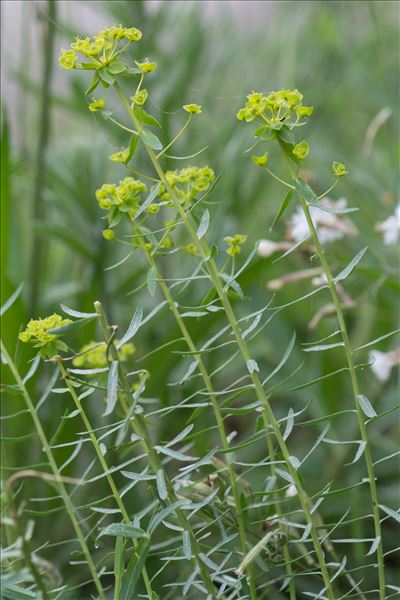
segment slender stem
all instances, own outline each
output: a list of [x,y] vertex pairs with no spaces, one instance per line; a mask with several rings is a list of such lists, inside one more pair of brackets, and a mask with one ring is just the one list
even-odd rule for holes
[[312,238],[315,247],[328,283],[331,295],[335,308],[339,324],[349,370],[352,389],[354,397],[354,401],[357,413],[357,417],[361,438],[365,445],[364,452],[369,482],[376,539],[379,538],[379,544],[377,548],[380,599],[384,600],[385,596],[385,583],[384,562],[382,538],[378,499],[372,456],[366,426],[364,420],[364,415],[358,400],[360,390],[353,355],[346,324],[340,301],[332,274],[313,222],[310,213],[307,203],[300,195],[299,198]]
[[[227,466],[231,486],[235,504],[235,509],[242,551],[244,556],[248,553],[248,545],[240,499],[240,493],[238,487],[236,475],[232,461],[226,432],[224,423],[214,389],[201,355],[197,350],[196,346],[181,316],[169,289],[159,273],[157,265],[152,255],[146,251],[143,240],[139,237],[139,243],[142,249],[145,254],[149,264],[155,271],[161,289],[167,301],[171,311],[178,325],[190,351],[194,354],[194,358],[208,392],[216,421],[222,446],[226,452]],[[257,599],[257,593],[251,565],[249,565],[246,570],[249,578],[249,582],[251,597],[255,600]],[[134,224],[133,228],[134,234],[138,235],[137,227]]]
[[192,113],[190,113],[188,118],[184,125],[181,129],[168,145],[163,148],[157,156],[157,159],[159,159],[179,138],[184,132],[189,124],[191,120],[192,116]]
[[324,197],[335,188],[339,180],[339,178],[336,178],[336,179],[332,185],[322,194],[319,196],[318,197],[319,200],[323,198]]
[[[207,243],[197,237],[195,229],[189,217],[175,196],[174,192],[169,184],[161,167],[152,149],[144,144],[149,157],[159,177],[173,201],[174,205],[191,237],[194,244],[203,260],[212,282],[224,308],[242,356],[247,366],[250,356],[248,348],[242,336],[238,323],[227,294],[222,284],[216,263],[210,256],[210,249]],[[267,421],[272,428],[285,461],[307,521],[311,528],[311,535],[327,593],[330,600],[334,600],[334,595],[325,559],[307,497],[304,492],[297,471],[289,460],[290,454],[282,435],[279,425],[273,413],[267,396],[257,373],[253,371],[250,375],[258,399],[263,406]],[[138,128],[137,119],[117,81],[114,86],[128,112],[135,127]]]
[[[154,449],[151,437],[148,430],[144,417],[140,414],[135,414],[135,418],[131,420],[132,427],[134,431],[142,441],[143,446],[154,474],[158,474],[159,470],[163,472],[167,490],[167,501],[171,504],[177,501],[176,494],[157,453]],[[209,593],[214,600],[217,600],[216,590],[206,567],[200,556],[201,550],[198,541],[191,525],[185,514],[181,509],[177,508],[175,512],[179,523],[181,527],[189,532],[191,544],[196,566],[198,567],[204,582]],[[98,315],[100,324],[110,349],[113,360],[119,360],[118,351],[113,341],[110,342],[110,328],[102,307],[99,301],[94,303],[95,310]],[[119,370],[120,382],[125,394],[120,396],[120,400],[124,411],[127,416],[130,412],[128,402],[131,398],[131,392],[129,382],[125,373],[122,368]]]
[[295,188],[293,185],[289,184],[282,179],[278,176],[272,171],[267,167],[265,167],[265,170],[274,178],[282,184],[289,188],[294,190]]
[[70,519],[74,528],[78,539],[87,562],[89,570],[91,574],[98,593],[101,600],[106,600],[106,596],[99,578],[96,567],[93,560],[88,547],[82,530],[76,515],[76,511],[65,487],[59,470],[50,446],[45,434],[31,398],[20,376],[16,367],[2,341],[0,341],[1,347],[1,351],[4,356],[17,384],[21,391],[28,409],[30,413],[41,443],[57,482],[59,489],[60,495],[63,501]]
[[[75,389],[71,384],[68,374],[62,362],[61,357],[58,357],[57,363],[61,374],[66,384],[72,398],[78,410],[89,436],[107,480],[117,505],[126,523],[131,524],[131,520],[120,495],[117,487],[112,476],[109,472],[109,468],[101,450],[100,445],[93,431],[93,429]],[[143,567],[142,572],[143,578],[148,594],[152,595],[152,587],[145,567]],[[134,543],[136,546],[136,540],[134,539]]]

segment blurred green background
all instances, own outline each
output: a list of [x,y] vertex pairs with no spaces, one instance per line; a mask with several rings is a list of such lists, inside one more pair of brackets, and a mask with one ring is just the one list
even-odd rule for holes
[[[60,48],[67,48],[74,35],[92,35],[112,22],[137,26],[144,32],[140,51],[159,64],[151,83],[149,110],[161,121],[163,142],[170,140],[183,122],[181,106],[189,101],[203,105],[203,117],[196,119],[173,154],[191,154],[208,147],[192,161],[199,165],[209,163],[221,178],[213,194],[211,239],[223,248],[222,237],[238,231],[248,235],[247,253],[260,237],[280,241],[287,235],[284,221],[270,233],[269,228],[284,194],[281,187],[251,164],[244,150],[251,145],[251,129],[238,122],[235,115],[249,91],[296,87],[304,93],[304,103],[316,109],[305,134],[312,148],[306,173],[319,193],[331,183],[330,167],[333,160],[344,161],[350,172],[331,197],[346,197],[349,206],[361,209],[351,217],[358,234],[325,246],[335,273],[366,244],[370,249],[354,276],[343,285],[355,304],[347,313],[354,348],[398,327],[398,256],[396,246],[385,246],[375,225],[394,213],[398,196],[398,15],[398,2],[121,2],[3,2],[2,237],[2,302],[24,281],[23,295],[8,313],[2,329],[7,346],[14,352],[19,329],[31,318],[59,311],[59,302],[80,310],[91,310],[93,301],[101,299],[111,319],[125,329],[139,299],[147,311],[153,301],[146,295],[128,295],[146,278],[146,266],[135,257],[116,270],[106,270],[128,253],[125,248],[102,239],[103,223],[94,192],[103,182],[118,180],[118,168],[106,158],[127,142],[113,123],[88,113],[85,74],[60,72],[56,58]],[[332,316],[324,317],[315,332],[308,325],[324,302],[313,297],[278,314],[253,344],[253,355],[268,373],[280,359],[294,330],[300,343],[325,337],[336,327]],[[246,311],[265,305],[273,293],[265,287],[268,280],[311,266],[308,252],[297,251],[283,261],[257,257],[239,281],[249,299]],[[348,379],[345,375],[290,395],[293,407],[314,399],[308,414],[314,418],[350,405]],[[167,348],[138,363],[153,374],[147,393],[167,404],[180,398],[181,391],[167,386],[187,364]],[[290,382],[296,385],[344,366],[341,352],[303,354],[298,344],[282,373],[287,376],[306,358],[305,366]],[[394,404],[397,389],[395,373],[382,384],[367,366],[362,373],[363,388],[381,411]],[[180,335],[167,312],[155,327],[143,328],[137,346],[136,358]],[[376,458],[396,451],[395,422],[391,414],[374,425],[373,445]],[[28,452],[39,460],[40,453],[34,438],[7,446],[5,474],[25,464]],[[380,482],[382,502],[392,507],[398,494],[395,462],[383,462]],[[51,437],[65,408],[61,394],[45,405],[42,416]],[[283,286],[274,302],[282,305],[312,289],[308,280]],[[206,325],[192,321],[193,338],[199,343],[222,325],[223,317],[219,312]],[[175,276],[186,268],[180,252],[162,263],[163,272]],[[27,415],[7,422],[7,437],[32,429]],[[96,337],[91,325],[74,336],[74,348]],[[254,420],[232,420],[231,426],[244,438]],[[235,361],[220,374],[221,386],[237,378]],[[277,412],[287,413],[285,390],[278,390],[274,401]],[[15,353],[21,369],[33,355],[19,345]],[[345,439],[354,425],[342,419],[334,423]],[[5,397],[4,412],[17,411],[20,399]],[[30,386],[36,398],[45,384],[46,372]],[[386,339],[378,346],[381,351],[393,350],[396,338]],[[212,434],[198,438],[199,451],[209,448]],[[387,561],[394,582],[398,561],[392,554]],[[179,302],[188,306],[194,301],[189,287]],[[160,439],[171,425],[166,417],[158,426]],[[295,439],[300,449],[308,440],[307,428]],[[211,371],[222,360],[219,354],[208,359]],[[54,527],[58,534],[67,525],[54,518]],[[308,469],[322,469],[318,456]],[[388,527],[387,537],[394,543],[396,532]],[[177,162],[165,160],[166,168],[177,168]],[[92,419],[99,419],[95,405],[91,405]],[[360,354],[360,362],[368,362],[368,351]],[[60,437],[71,435],[71,425]],[[277,157],[273,168],[281,169]],[[341,460],[339,453],[328,460]]]

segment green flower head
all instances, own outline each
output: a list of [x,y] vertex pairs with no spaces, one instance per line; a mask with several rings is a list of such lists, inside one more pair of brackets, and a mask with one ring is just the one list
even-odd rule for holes
[[67,351],[67,346],[59,339],[60,335],[53,333],[49,333],[50,330],[62,327],[72,322],[71,319],[64,319],[59,314],[54,313],[54,314],[43,319],[30,320],[25,330],[19,334],[19,340],[25,343],[29,342],[33,343],[35,348],[40,348],[40,352],[43,357],[49,357],[57,354],[58,350]]
[[304,139],[303,141],[296,145],[294,147],[292,151],[295,156],[300,160],[302,160],[307,157],[308,153],[309,155],[310,149],[309,145]]
[[346,175],[349,173],[348,172],[344,164],[336,161],[334,161],[332,165],[332,169],[334,173],[337,177],[341,177]]
[[154,62],[150,62],[147,58],[145,61],[141,62],[135,61],[136,64],[139,69],[145,73],[148,73],[154,71],[158,65]]
[[88,108],[92,112],[100,111],[104,110],[105,104],[105,100],[104,96],[98,99],[93,99]]
[[113,154],[108,157],[111,161],[119,163],[124,163],[128,160],[130,149],[129,151],[129,148],[117,152]]
[[61,54],[58,59],[61,67],[67,70],[71,70],[74,69],[77,63],[77,55],[75,51],[76,50],[70,49],[72,50],[62,51]]
[[131,99],[133,103],[137,106],[143,106],[145,103],[148,97],[148,92],[146,89],[142,89],[133,96],[131,96]]
[[228,246],[226,250],[227,254],[232,257],[238,255],[241,251],[241,246],[245,243],[247,239],[247,235],[240,234],[236,234],[232,236],[228,236],[224,237],[224,241]]
[[[99,343],[92,341],[82,347],[78,355],[73,360],[73,366],[80,368],[103,368],[107,367],[107,358],[106,353],[107,347],[105,342]],[[119,358],[122,362],[128,360],[135,352],[135,346],[131,343],[125,343],[119,350]]]
[[193,103],[189,104],[187,104],[183,106],[183,109],[187,112],[191,114],[199,114],[203,111],[202,110],[201,106]]
[[251,159],[254,164],[258,166],[266,166],[268,162],[269,156],[267,151],[264,155],[258,156],[252,156]]

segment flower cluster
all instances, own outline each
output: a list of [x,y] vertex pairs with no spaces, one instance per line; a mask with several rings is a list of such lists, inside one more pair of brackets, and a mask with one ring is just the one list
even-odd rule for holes
[[116,219],[119,213],[126,213],[130,216],[134,216],[138,208],[142,193],[146,192],[147,188],[146,184],[131,177],[125,177],[118,185],[108,183],[104,184],[96,192],[96,197],[100,207],[104,210],[109,210],[108,218],[110,223],[116,224]]
[[[119,25],[115,25],[102,31],[97,36],[83,38],[77,37],[71,45],[69,50],[63,50],[59,58],[60,67],[69,70],[76,68],[85,68],[78,61],[78,53],[89,59],[94,66],[100,68],[108,65],[123,51],[129,46],[131,42],[139,42],[142,36],[142,32],[138,29],[134,27],[126,28]],[[119,45],[120,41],[126,42],[123,49],[119,50]]]
[[236,234],[233,236],[228,236],[224,237],[224,242],[228,245],[226,251],[229,256],[234,257],[241,252],[241,246],[245,243],[247,239],[247,235],[240,234]]
[[[73,366],[80,368],[103,368],[107,367],[107,358],[106,353],[107,347],[105,342],[99,343],[92,341],[82,347],[78,355],[73,360]],[[135,346],[131,343],[125,343],[119,349],[119,361],[127,361],[135,352]]]
[[[199,192],[206,192],[210,187],[215,178],[214,170],[207,166],[199,167],[192,166],[181,169],[182,170],[167,171],[165,175],[169,185],[172,189],[177,197],[183,202],[189,202],[193,200]],[[165,186],[161,186],[159,193],[162,200],[167,202],[171,200],[170,193],[166,190]]]
[[55,313],[43,319],[31,319],[27,325],[26,329],[19,334],[19,339],[24,343],[29,342],[33,343],[35,348],[40,348],[43,356],[50,356],[57,353],[57,350],[66,350],[67,346],[59,339],[59,335],[53,333],[49,333],[50,330],[62,327],[72,322],[71,319],[66,319]]
[[274,91],[265,96],[262,92],[253,92],[248,95],[246,105],[238,111],[237,116],[238,120],[242,120],[248,122],[258,119],[266,129],[279,130],[285,125],[290,129],[300,124],[301,119],[310,117],[313,112],[313,107],[303,106],[302,103],[303,96],[297,89],[293,90],[282,89],[284,90]]

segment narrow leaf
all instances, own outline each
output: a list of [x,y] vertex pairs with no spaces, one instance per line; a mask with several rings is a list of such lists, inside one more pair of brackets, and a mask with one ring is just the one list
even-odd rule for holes
[[273,222],[270,228],[270,232],[276,224],[278,222],[285,211],[291,199],[293,194],[293,190],[291,188],[286,195],[276,216],[275,217]]
[[379,506],[386,514],[394,519],[398,522],[400,523],[400,513],[395,511],[388,507],[384,505],[379,505]]
[[21,283],[18,288],[17,288],[3,305],[0,310],[0,316],[2,316],[13,304],[16,301],[20,294],[23,288],[23,283]]
[[97,317],[98,316],[96,312],[92,313],[83,312],[72,309],[65,305],[61,303],[60,306],[63,312],[70,316],[71,316],[78,319],[87,318]]
[[156,476],[157,489],[159,496],[162,500],[166,500],[168,498],[168,494],[166,486],[164,473],[161,469],[157,471]]
[[135,335],[139,328],[142,320],[143,313],[141,305],[138,305],[136,309],[130,324],[126,332],[116,347],[119,349],[126,343]]
[[357,400],[360,406],[364,413],[367,417],[372,418],[377,416],[377,414],[375,410],[366,396],[360,394],[360,395],[357,396]]
[[366,556],[369,556],[375,553],[379,546],[381,542],[381,537],[379,536],[377,536],[374,540],[371,546],[369,551],[367,552]]
[[259,367],[257,363],[254,359],[250,359],[246,362],[249,373],[251,374],[255,372],[259,372]]
[[132,538],[134,539],[141,538],[147,535],[142,529],[135,527],[130,524],[124,523],[113,523],[101,530],[101,531],[98,537],[107,536],[119,536],[127,538]]
[[141,576],[142,570],[147,558],[150,548],[150,538],[143,538],[140,542],[136,550],[132,555],[121,583],[121,589],[120,600],[132,600],[132,598],[136,597],[136,588]]
[[148,272],[147,277],[147,286],[149,293],[152,297],[154,297],[156,288],[156,283],[157,275],[156,271],[154,267],[151,267]]
[[340,273],[334,278],[334,282],[336,283],[345,279],[350,275],[356,266],[360,261],[364,255],[368,248],[368,246],[367,246],[362,249]]
[[208,229],[210,221],[210,214],[208,209],[205,209],[204,213],[203,213],[197,232],[197,237],[200,239],[204,236]]
[[143,129],[140,134],[141,137],[144,144],[155,150],[160,150],[164,147],[163,146],[161,142],[157,136],[152,132],[146,129]]
[[107,386],[107,406],[103,416],[107,416],[113,412],[116,402],[117,398],[118,376],[118,361],[113,361],[110,366],[108,377]]
[[185,530],[183,533],[183,551],[186,559],[190,560],[192,555],[191,549],[190,536],[189,532]]
[[88,318],[85,318],[74,321],[66,325],[48,330],[49,334],[63,335],[75,331],[94,319],[96,317],[92,317]]

